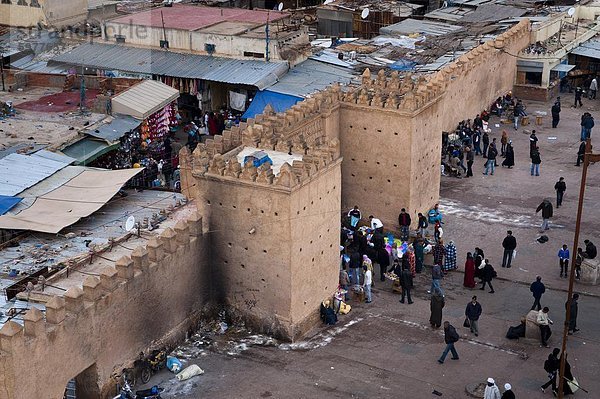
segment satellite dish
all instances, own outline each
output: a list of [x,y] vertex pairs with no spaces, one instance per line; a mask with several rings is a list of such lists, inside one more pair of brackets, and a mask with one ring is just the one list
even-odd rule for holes
[[325,0],[323,4],[326,5],[333,3],[335,0]]
[[129,232],[135,227],[135,219],[133,215],[130,215],[126,221],[125,226],[125,230]]
[[278,5],[278,8],[277,6],[278,11],[282,11],[284,7],[284,5],[281,1]]
[[369,8],[365,8],[362,12],[361,14],[361,18],[364,19],[366,19],[369,15],[370,11]]
[[575,10],[576,11],[574,7],[572,7],[568,9],[567,13],[571,18],[575,14]]

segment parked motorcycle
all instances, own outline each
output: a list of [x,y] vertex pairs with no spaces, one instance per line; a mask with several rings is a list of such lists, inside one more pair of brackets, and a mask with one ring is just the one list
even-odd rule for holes
[[129,382],[130,386],[135,387],[140,382],[143,384],[147,384],[153,374],[166,367],[166,363],[167,353],[165,349],[153,350],[147,358],[142,351],[139,356],[135,361],[132,368],[123,370],[123,378]]
[[160,393],[164,390],[158,386],[154,386],[148,389],[142,390],[138,390],[134,393],[131,388],[128,381],[125,378],[123,386],[119,395],[116,396],[112,399],[162,399]]

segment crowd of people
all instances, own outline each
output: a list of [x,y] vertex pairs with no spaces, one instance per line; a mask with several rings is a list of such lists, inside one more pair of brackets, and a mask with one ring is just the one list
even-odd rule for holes
[[[458,267],[456,246],[453,240],[444,240],[443,216],[437,204],[425,213],[417,213],[417,220],[413,221],[406,209],[402,208],[398,216],[398,225],[384,230],[384,225],[380,219],[372,215],[365,218],[358,206],[353,207],[342,217],[341,262],[338,301],[351,301],[356,298],[368,304],[373,301],[372,288],[375,284],[375,274],[378,269],[380,282],[392,280],[392,290],[401,294],[399,303],[413,304],[413,292],[417,275],[425,272],[425,255],[431,255],[431,283],[428,290],[430,305],[430,324],[432,329],[443,327],[446,347],[437,362],[443,364],[448,354],[452,354],[451,359],[458,360],[459,354],[454,344],[461,339],[456,330],[443,316],[446,299],[443,283],[445,277]],[[503,129],[499,144],[490,135],[489,122],[491,113],[484,111],[473,119],[460,122],[455,132],[442,134],[442,174],[460,177],[472,177],[474,157],[481,156],[486,160],[484,174],[494,175],[498,157],[503,157],[502,166],[511,168],[515,165],[514,150],[507,131]],[[476,247],[465,256],[463,284],[466,288],[484,290],[488,287],[490,295],[496,292],[492,284],[498,273],[480,247]],[[548,347],[552,323],[549,306],[542,306],[541,300],[546,288],[540,276],[529,286],[535,300],[530,310],[537,311],[535,321],[540,331],[540,347]],[[515,129],[526,114],[524,105],[509,93],[494,102],[490,112],[500,116],[513,110]],[[464,326],[475,336],[479,336],[479,321],[484,309],[474,294],[466,305]],[[509,229],[501,244],[503,249],[502,268],[511,268],[517,252],[517,239]],[[530,174],[539,177],[541,160],[539,140],[533,129],[529,137]],[[577,248],[574,276],[580,278],[583,258],[594,258],[598,255],[595,245],[586,239],[584,248]],[[488,378],[484,398],[515,398],[511,385],[507,383],[502,396],[493,378]],[[550,229],[550,220],[553,216],[553,204],[546,197],[535,210],[542,216],[541,234]],[[577,320],[579,294],[575,294],[565,306],[570,307],[569,334],[578,333]],[[568,246],[563,244],[557,254],[560,277],[567,277],[570,257]],[[554,186],[556,194],[556,209],[561,207],[567,187],[564,177],[560,177]],[[553,392],[557,392],[557,368],[554,362],[551,367],[545,367],[550,380],[542,386],[542,392],[551,385]],[[526,320],[523,316],[520,325],[508,328],[507,338],[525,337]],[[594,119],[587,113],[582,118],[582,140],[590,137]],[[579,387],[567,367],[565,393],[570,393]],[[560,122],[560,97],[552,108],[553,128]],[[399,231],[399,238],[394,235],[383,231]],[[553,353],[552,357],[558,359],[558,353]],[[330,305],[334,312],[336,305]]]

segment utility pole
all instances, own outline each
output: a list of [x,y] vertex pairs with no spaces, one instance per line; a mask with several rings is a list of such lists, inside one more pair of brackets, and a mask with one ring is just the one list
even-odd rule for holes
[[564,396],[564,377],[566,357],[566,348],[567,344],[570,318],[571,317],[570,306],[572,301],[574,280],[575,276],[576,267],[577,251],[580,231],[587,174],[587,170],[590,163],[596,162],[600,162],[600,154],[593,154],[591,151],[591,138],[587,138],[586,143],[586,147],[584,155],[582,175],[580,186],[580,190],[575,232],[574,243],[572,249],[573,254],[569,279],[568,297],[566,307],[565,323],[564,323],[559,374],[558,397],[562,399]]
[[269,20],[270,14],[268,10],[267,15],[267,22],[265,27],[266,41],[266,54],[265,52],[266,58],[266,62],[269,62]]
[[2,87],[2,91],[6,91],[5,87],[4,70],[4,53],[2,52],[0,52],[0,71]]

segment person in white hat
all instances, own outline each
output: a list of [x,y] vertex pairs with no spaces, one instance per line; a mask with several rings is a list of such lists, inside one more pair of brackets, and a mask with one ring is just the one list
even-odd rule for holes
[[510,383],[506,383],[504,386],[505,391],[504,392],[502,395],[501,399],[515,399],[515,396],[512,390],[512,387]]
[[501,399],[501,395],[499,389],[496,385],[494,379],[490,377],[490,378],[487,379],[487,385],[484,392],[484,396],[483,399]]

